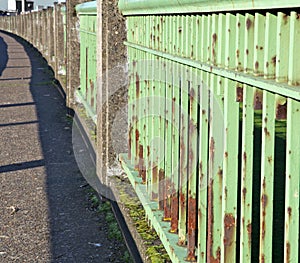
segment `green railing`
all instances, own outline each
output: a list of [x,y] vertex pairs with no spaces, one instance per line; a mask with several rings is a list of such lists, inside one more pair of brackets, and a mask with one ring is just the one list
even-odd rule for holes
[[96,84],[96,64],[97,60],[96,53],[96,44],[97,16],[97,6],[96,1],[93,1],[82,4],[76,6],[76,10],[79,16],[80,22],[80,26],[79,30],[80,34],[80,87],[77,93],[77,95],[81,103],[83,103],[87,111],[96,124],[96,91],[97,93]]
[[300,44],[300,14],[296,12],[300,6],[298,1],[232,1],[203,1],[181,0],[163,1],[121,0],[119,6],[127,20],[127,41],[129,69],[129,103],[128,107],[129,153],[120,157],[121,163],[144,206],[148,219],[157,232],[173,262],[299,262],[300,115],[300,64],[298,48]]

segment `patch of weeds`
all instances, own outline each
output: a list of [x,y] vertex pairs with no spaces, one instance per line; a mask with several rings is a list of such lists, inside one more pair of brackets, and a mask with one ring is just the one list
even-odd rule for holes
[[171,262],[171,261],[164,247],[161,243],[159,238],[156,232],[149,226],[147,221],[145,212],[141,204],[136,195],[132,195],[132,187],[127,178],[126,180],[126,184],[124,184],[124,179],[116,176],[115,179],[116,179],[115,184],[119,192],[120,202],[124,205],[126,210],[131,218],[135,226],[137,231],[142,239],[143,239],[143,243],[146,247],[146,256],[149,261],[153,263],[167,263]]
[[133,263],[133,261],[131,256],[128,251],[125,251],[124,256],[122,258],[122,262],[127,263]]
[[[88,190],[89,199],[92,205],[92,208],[102,215],[103,215],[108,226],[108,238],[113,241],[123,241],[123,236],[115,217],[112,211],[110,202],[109,201],[103,202],[100,201],[98,196],[96,192],[93,190]],[[126,249],[122,258],[122,262],[127,263],[133,263],[131,256],[126,248],[125,244],[123,249]]]

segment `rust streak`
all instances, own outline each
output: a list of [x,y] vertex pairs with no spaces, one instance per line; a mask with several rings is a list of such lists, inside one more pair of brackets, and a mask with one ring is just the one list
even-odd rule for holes
[[160,210],[164,210],[164,201],[166,197],[165,196],[165,191],[164,187],[165,188],[164,184],[165,174],[163,170],[161,168],[159,171],[159,185],[158,183],[159,189],[158,188],[159,196],[159,208]]
[[289,208],[287,209],[289,218],[290,220],[292,213],[292,208],[291,207],[287,207]]
[[252,21],[248,18],[246,21],[246,27],[248,31],[250,29],[252,25]]
[[187,247],[188,253],[186,260],[188,261],[195,262],[196,260],[195,250],[196,248],[196,232],[197,224],[196,226],[197,210],[197,202],[195,198],[189,197],[188,200],[188,243]]
[[243,202],[245,202],[246,197],[247,189],[244,187],[242,191],[243,197]]
[[271,136],[270,135],[270,132],[268,131],[266,127],[264,127],[264,132],[267,137]]
[[263,97],[263,93],[260,91],[256,91],[254,99],[254,109],[256,110],[260,110],[262,109]]
[[136,97],[138,98],[140,94],[140,85],[139,76],[136,72]]
[[178,231],[178,197],[177,191],[173,186],[173,193],[171,199],[171,225],[170,232],[173,233],[177,233]]
[[251,244],[251,240],[252,236],[251,238],[252,234],[252,225],[250,222],[247,226],[248,240],[248,245],[250,248]]
[[132,132],[133,128],[134,127],[130,126],[128,136],[128,158],[130,161],[131,157],[131,153],[132,143],[131,145],[132,139]]
[[135,157],[139,156],[139,139],[140,135],[138,129],[136,129],[135,132],[136,146],[136,156]]
[[290,244],[288,241],[286,244],[286,262],[291,262],[290,255]]
[[233,215],[231,214],[225,214],[224,221],[224,227],[225,231],[224,236],[224,241],[223,239],[225,249],[224,254],[225,252],[225,257],[233,253],[235,236],[235,219]]
[[287,118],[287,105],[286,103],[282,105],[278,104],[277,103],[276,112],[276,119],[279,120],[286,120]]

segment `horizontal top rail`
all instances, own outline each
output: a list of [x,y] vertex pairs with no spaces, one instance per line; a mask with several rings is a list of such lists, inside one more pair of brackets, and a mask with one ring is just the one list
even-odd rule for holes
[[96,15],[97,13],[97,1],[90,1],[92,2],[88,2],[81,4],[80,4],[76,6],[76,10],[79,15],[82,14],[89,15],[87,14]]
[[244,10],[272,9],[281,8],[291,8],[300,7],[300,3],[299,0],[273,1],[275,0],[254,0],[250,1],[240,0],[234,0],[230,1],[226,0],[149,0],[119,0],[119,7],[124,15],[133,15],[156,14],[190,13],[209,12]]

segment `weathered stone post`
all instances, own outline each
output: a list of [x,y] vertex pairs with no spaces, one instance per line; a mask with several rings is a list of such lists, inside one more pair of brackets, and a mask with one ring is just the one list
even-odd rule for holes
[[110,182],[107,175],[110,168],[116,166],[117,158],[117,154],[115,146],[125,152],[127,151],[127,141],[122,134],[127,134],[127,123],[119,129],[119,135],[114,134],[114,126],[116,123],[115,117],[125,108],[127,108],[126,62],[126,51],[123,42],[126,38],[125,27],[125,21],[118,10],[118,0],[98,0],[97,3],[98,26],[97,31],[97,89],[97,170],[98,176],[103,184],[110,186]]

